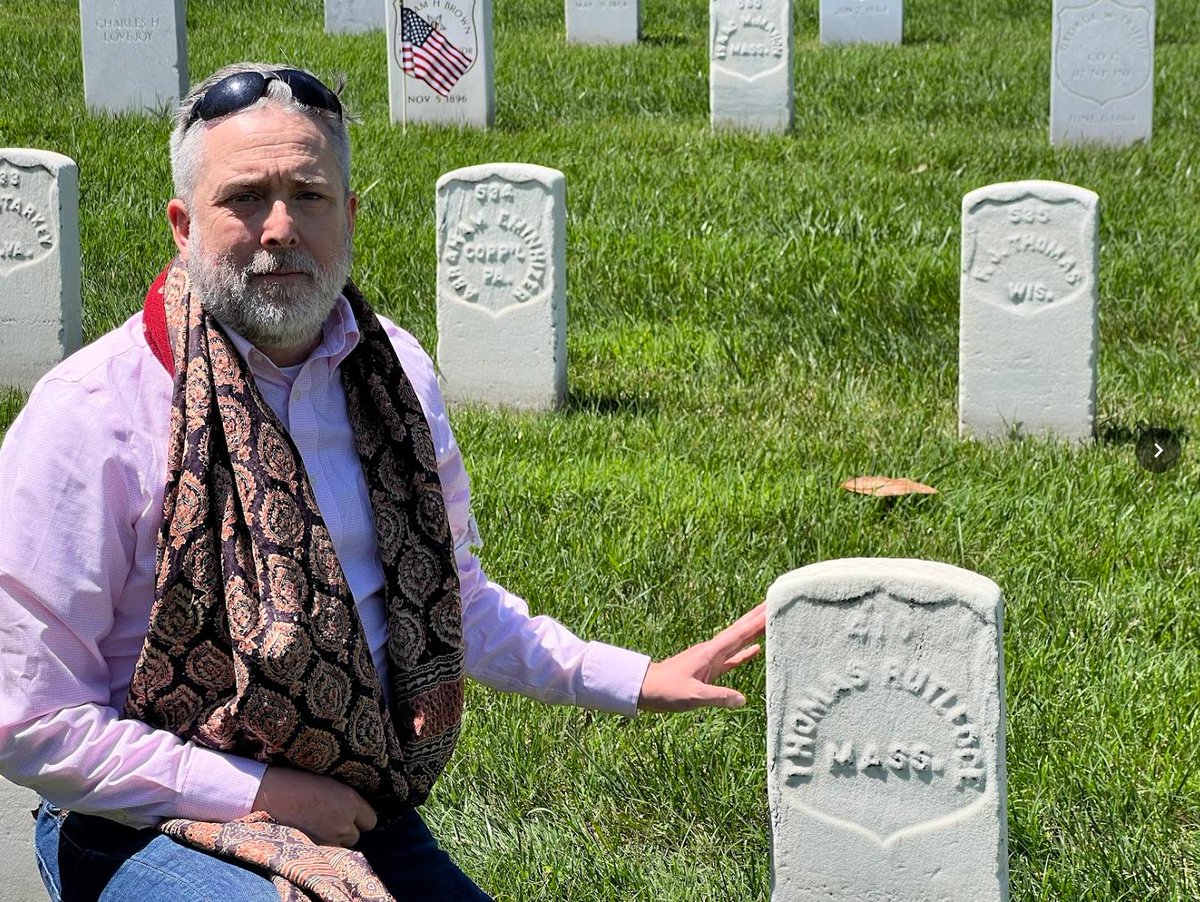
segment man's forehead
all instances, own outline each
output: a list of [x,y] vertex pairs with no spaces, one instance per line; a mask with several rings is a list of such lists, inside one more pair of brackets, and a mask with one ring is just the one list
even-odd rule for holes
[[322,126],[311,117],[302,113],[267,107],[239,112],[205,125],[205,169],[222,171],[222,178],[231,178],[240,172],[249,175],[261,169],[286,170],[297,180],[328,181],[333,178],[337,163],[332,142]]

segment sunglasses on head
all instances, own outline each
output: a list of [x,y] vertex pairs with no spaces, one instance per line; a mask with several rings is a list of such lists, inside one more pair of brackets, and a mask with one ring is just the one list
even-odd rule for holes
[[294,69],[281,69],[265,73],[253,71],[233,74],[215,83],[193,104],[186,127],[190,127],[198,118],[208,121],[250,106],[266,94],[268,84],[273,80],[278,80],[288,85],[295,100],[309,107],[342,115],[342,106],[337,96],[319,80],[305,72]]

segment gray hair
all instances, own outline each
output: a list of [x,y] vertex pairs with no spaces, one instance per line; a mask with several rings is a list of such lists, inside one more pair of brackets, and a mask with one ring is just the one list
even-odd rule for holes
[[[252,62],[242,62],[225,66],[194,86],[180,102],[174,114],[170,146],[171,167],[175,193],[191,209],[201,161],[203,128],[189,128],[189,120],[193,107],[208,90],[219,81],[232,75],[249,72],[267,73],[293,67]],[[342,115],[308,106],[295,99],[289,86],[278,78],[268,82],[265,95],[243,109],[252,109],[268,105],[316,117],[329,137],[337,163],[344,191],[350,191],[350,167],[349,112],[344,109]],[[345,84],[340,82],[333,90],[339,96]]]

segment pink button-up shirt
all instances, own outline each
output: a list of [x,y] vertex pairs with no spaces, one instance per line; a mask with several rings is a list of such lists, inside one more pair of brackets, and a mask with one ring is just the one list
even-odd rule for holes
[[[249,813],[266,765],[183,741],[175,735],[120,716],[153,601],[156,542],[161,523],[172,382],[146,345],[140,313],[56,367],[37,385],[0,449],[0,773],[65,808],[100,814],[141,827],[168,816],[223,821]],[[487,685],[548,701],[634,714],[649,658],[624,649],[581,640],[550,617],[531,617],[523,600],[487,579],[472,548],[481,545],[470,510],[469,484],[430,359],[408,333],[382,319],[431,428],[461,582],[467,673]],[[233,338],[268,403],[288,429],[303,460],[382,674],[386,665],[383,582],[367,491],[348,422],[338,366],[360,339],[349,305],[341,298],[324,328],[323,341],[303,364],[282,370],[238,335]]]

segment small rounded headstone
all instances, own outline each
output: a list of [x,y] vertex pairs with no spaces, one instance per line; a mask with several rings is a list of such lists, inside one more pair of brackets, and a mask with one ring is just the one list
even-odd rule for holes
[[710,0],[710,116],[712,126],[767,132],[782,132],[790,128],[793,121],[792,60],[793,56],[792,0]]
[[1152,131],[1155,30],[1155,0],[1055,0],[1053,5],[1051,111],[1050,143],[1057,145],[1090,142],[1118,146],[1149,139]]
[[565,178],[560,171],[530,164],[496,163],[459,169],[443,175],[437,182],[437,362],[447,400],[543,410],[560,407],[566,399],[566,233]]
[[30,388],[51,368],[82,345],[78,167],[72,159],[50,151],[16,148],[0,148],[0,297],[4,298],[4,313],[0,320],[0,385]]
[[990,579],[954,566],[918,560],[850,559],[813,564],[779,577],[767,594],[768,789],[772,828],[773,902],[876,899],[900,902],[1002,902],[1007,899],[1006,781],[1001,591]]
[[1054,437],[1078,443],[1090,441],[1094,435],[1097,341],[1098,196],[1075,185],[1037,180],[990,185],[968,193],[963,200],[960,305],[959,427],[962,438],[998,440],[1014,437]]

